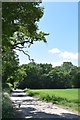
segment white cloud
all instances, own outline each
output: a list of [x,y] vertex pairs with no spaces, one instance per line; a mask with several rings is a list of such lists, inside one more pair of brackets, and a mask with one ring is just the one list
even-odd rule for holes
[[65,51],[66,52],[61,52],[60,55],[62,58],[67,59],[78,59],[78,53],[74,53]]
[[60,57],[64,59],[72,60],[70,59],[74,60],[77,60],[78,58],[78,53],[74,53],[66,51],[63,52],[57,48],[54,48],[50,50],[47,52],[51,52],[53,54],[58,54],[59,56]]
[[78,66],[78,59],[80,59],[80,53],[78,54],[79,53],[75,53],[67,51],[62,51],[57,48],[54,48],[48,51],[49,52],[56,55],[55,57],[54,55],[54,61],[50,62],[53,66],[53,67],[57,66],[61,66],[63,63],[64,62],[72,62],[72,64]]
[[54,53],[52,54],[60,53],[60,50],[58,48],[54,48],[50,50],[47,52]]

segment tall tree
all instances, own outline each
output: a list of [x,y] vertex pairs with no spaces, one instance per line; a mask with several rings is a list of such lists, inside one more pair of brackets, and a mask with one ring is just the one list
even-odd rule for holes
[[70,73],[71,69],[74,67],[72,63],[70,62],[63,62],[62,67],[62,68],[65,72]]
[[70,73],[70,75],[72,82],[72,87],[76,88],[80,88],[80,67],[74,66]]
[[[45,36],[49,34],[44,33],[43,31],[39,31],[38,23],[39,21],[42,17],[44,13],[43,11],[44,9],[40,4],[42,3],[38,2],[3,2],[2,5],[2,51],[3,69],[3,77],[5,80],[3,81],[7,80],[9,76],[15,73],[15,64],[17,68],[18,58],[18,56],[16,56],[15,50],[17,50],[21,51],[28,56],[29,60],[31,60],[30,57],[31,56],[27,54],[29,53],[24,51],[25,46],[26,48],[33,44],[34,42],[38,41],[42,41],[47,42]],[[14,73],[12,69],[12,68],[14,68]],[[10,59],[14,58],[13,59],[13,60]],[[8,70],[9,68],[9,72]],[[12,71],[12,73],[10,72]]]

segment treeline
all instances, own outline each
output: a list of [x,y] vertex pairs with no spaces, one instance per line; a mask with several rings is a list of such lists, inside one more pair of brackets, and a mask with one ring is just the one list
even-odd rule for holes
[[80,84],[80,67],[75,66],[70,62],[64,62],[61,66],[57,66],[53,68],[51,64],[37,64],[33,62],[32,62],[28,64],[26,64],[19,66],[19,69],[20,71],[21,69],[21,74],[19,70],[19,72],[17,76],[16,77],[16,81],[17,81],[17,78],[19,74],[19,77],[20,75],[22,79],[23,77],[22,81],[20,78],[18,81],[19,82],[15,82],[18,84],[14,84],[16,85],[14,86],[22,89],[26,88],[37,89],[56,89],[60,88],[58,89],[62,88],[60,89],[65,88],[79,88]]

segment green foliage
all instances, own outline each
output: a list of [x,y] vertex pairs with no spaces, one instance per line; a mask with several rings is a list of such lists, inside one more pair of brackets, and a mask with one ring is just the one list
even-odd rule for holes
[[10,92],[10,89],[8,85],[7,84],[3,85],[4,87],[3,86],[2,99],[2,116],[3,120],[5,118],[13,118],[13,110],[12,103],[10,99],[10,94],[9,96]]
[[18,86],[18,87],[24,89],[27,87],[27,88],[36,89],[54,89],[52,88],[57,89],[57,88],[59,89],[68,88],[72,88],[74,87],[79,88],[79,81],[80,75],[79,77],[80,68],[73,65],[72,64],[71,62],[67,63],[69,62],[62,63],[64,64],[61,66],[59,66],[52,68],[52,65],[50,64],[37,64],[33,62],[31,62],[31,63],[20,66],[21,69],[22,67],[21,73],[23,69],[24,70],[26,74],[26,75],[21,82],[20,80]]
[[11,83],[7,83],[10,89],[13,89],[13,85]]
[[3,82],[9,81],[12,77],[14,75],[14,71],[18,68],[18,59],[16,54],[15,56],[15,52],[7,52],[9,53],[5,53],[3,54],[2,63],[2,78]]
[[13,109],[12,104],[10,100],[9,95],[9,94],[5,92],[3,93],[2,106],[2,117],[5,118],[12,118],[13,116]]
[[68,73],[70,73],[71,69],[74,67],[72,63],[70,62],[64,62],[62,65],[63,70]]
[[80,104],[79,106],[80,102],[78,96],[78,89],[50,89],[52,90],[47,89],[43,89],[39,90],[40,89],[34,90],[30,90],[30,88],[28,92],[25,88],[25,92],[29,94],[31,96],[36,96],[40,98],[42,100],[46,100],[44,101],[50,102],[50,100],[53,104],[57,104],[65,106],[70,107],[75,110],[80,111]]
[[[26,88],[25,90],[24,88],[25,93],[26,91],[29,96],[34,96],[34,94],[31,90]],[[38,94],[36,91],[35,93],[36,97]]]
[[[28,76],[24,77],[24,80],[20,82],[19,83],[19,88],[22,88],[23,89],[27,87],[30,88],[39,88],[44,87],[43,76],[44,70],[42,69],[44,69],[41,64],[37,64],[33,62],[30,63],[25,65],[23,65],[19,67],[24,68],[27,75]],[[49,66],[51,67],[50,63],[49,65],[47,64],[48,67],[45,67],[46,70],[47,68],[46,72],[48,73],[49,69],[48,71]],[[45,63],[44,66],[46,66],[46,65]]]
[[80,88],[80,67],[78,67],[74,66],[70,73],[70,75],[72,79],[72,83],[74,88]]
[[3,50],[5,53],[8,48],[8,50],[18,48],[24,48],[24,45],[26,42],[29,47],[34,41],[42,41],[47,42],[45,36],[49,34],[42,32],[44,31],[39,31],[38,24],[37,24],[42,17],[44,13],[43,10],[44,10],[43,6],[42,8],[39,2],[15,2],[17,3],[13,2],[3,2],[2,5],[2,29],[3,45]]

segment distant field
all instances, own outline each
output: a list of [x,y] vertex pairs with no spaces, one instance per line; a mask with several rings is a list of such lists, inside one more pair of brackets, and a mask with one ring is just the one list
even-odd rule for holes
[[79,90],[77,89],[39,89],[33,90],[27,89],[29,90],[25,89],[26,92],[31,96],[37,96],[41,99],[46,101],[50,101],[54,103],[55,104],[59,104],[65,106],[70,107],[75,110],[80,111],[80,106],[79,108],[80,103],[79,96]]

